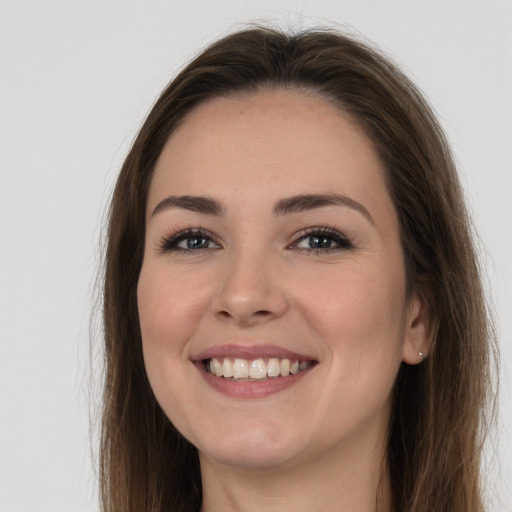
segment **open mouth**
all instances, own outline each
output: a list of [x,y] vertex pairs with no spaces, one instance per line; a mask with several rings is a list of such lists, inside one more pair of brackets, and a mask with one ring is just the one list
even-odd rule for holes
[[239,358],[217,357],[202,360],[207,373],[213,376],[233,381],[260,381],[280,378],[298,374],[312,367],[316,362],[312,360],[306,360],[283,358],[270,358],[266,359],[260,358],[252,360]]

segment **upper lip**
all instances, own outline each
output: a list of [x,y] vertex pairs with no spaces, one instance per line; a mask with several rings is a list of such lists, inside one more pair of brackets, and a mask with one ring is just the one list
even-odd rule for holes
[[244,359],[249,360],[274,358],[283,359],[295,359],[304,361],[317,359],[308,355],[299,353],[274,345],[269,344],[251,345],[223,344],[211,347],[206,349],[190,358],[194,361],[200,361],[213,358],[219,358],[223,357]]

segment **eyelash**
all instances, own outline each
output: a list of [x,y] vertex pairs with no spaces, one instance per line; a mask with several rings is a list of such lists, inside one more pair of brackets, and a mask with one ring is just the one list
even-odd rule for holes
[[296,247],[296,250],[300,250],[316,254],[327,253],[335,251],[349,250],[354,249],[354,244],[347,236],[332,228],[324,226],[325,227],[314,227],[306,229],[299,233],[295,241],[290,245],[295,247],[299,243],[315,236],[319,238],[329,239],[337,245],[335,247],[317,248],[312,247],[306,248],[302,248]]
[[[312,227],[301,231],[287,248],[298,250],[310,253],[323,254],[335,251],[348,250],[354,249],[354,245],[350,239],[336,230],[329,227]],[[159,250],[163,253],[173,251],[177,252],[190,253],[203,250],[220,248],[220,244],[215,241],[215,237],[209,232],[201,228],[188,228],[172,235],[163,237],[158,244]],[[297,244],[315,236],[319,238],[329,239],[337,246],[331,247],[298,247]],[[214,243],[217,247],[199,247],[195,249],[189,248],[178,247],[179,243],[191,238],[203,238],[209,243]]]
[[[172,235],[163,237],[158,244],[160,251],[164,253],[167,252],[172,251],[188,253],[199,250],[199,249],[184,248],[178,247],[179,243],[188,239],[195,238],[203,238],[214,243],[214,244],[218,245],[211,233],[201,228],[188,228]],[[207,248],[199,248],[202,249],[212,249],[209,247]]]

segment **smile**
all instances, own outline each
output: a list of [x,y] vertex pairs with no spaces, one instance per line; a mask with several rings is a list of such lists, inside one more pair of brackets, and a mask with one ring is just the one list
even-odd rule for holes
[[238,381],[258,381],[295,375],[311,367],[314,362],[310,360],[304,360],[284,358],[271,358],[267,359],[259,358],[251,360],[239,358],[218,357],[214,357],[204,360],[205,370],[212,376]]
[[248,345],[244,344],[226,344],[208,348],[192,357],[192,361],[207,385],[215,391],[233,398],[244,399],[263,398],[296,386],[318,365],[319,361],[312,355],[301,354],[278,346],[267,344]]

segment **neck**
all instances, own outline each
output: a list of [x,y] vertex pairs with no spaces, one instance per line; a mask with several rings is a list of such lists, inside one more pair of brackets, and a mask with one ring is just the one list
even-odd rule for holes
[[200,512],[251,512],[263,510],[270,512],[290,511],[301,512],[320,510],[324,512],[344,511],[357,512],[391,512],[391,496],[389,475],[385,461],[384,443],[372,444],[364,446],[346,446],[318,455],[315,460],[308,459],[307,463],[289,465],[270,469],[252,469],[227,466],[204,456],[200,456],[203,488],[203,504]]

